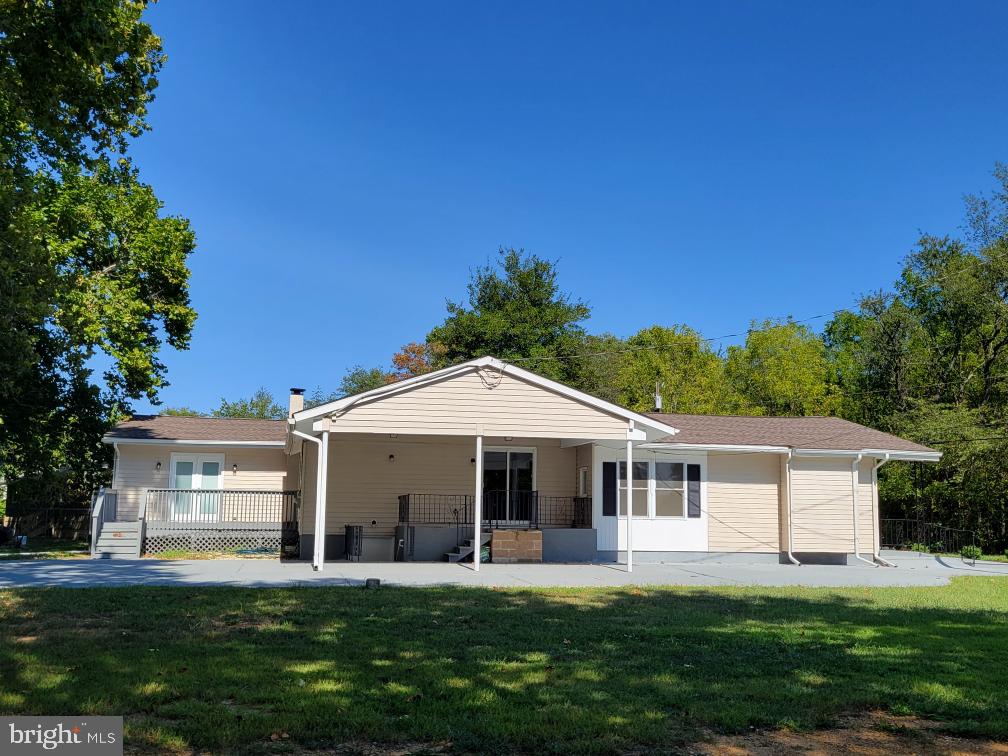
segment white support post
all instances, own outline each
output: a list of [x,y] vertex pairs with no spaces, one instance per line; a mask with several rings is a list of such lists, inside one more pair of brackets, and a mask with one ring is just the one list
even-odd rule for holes
[[315,545],[313,559],[315,570],[322,571],[324,565],[326,532],[326,519],[329,443],[330,431],[323,431],[321,442],[319,446],[319,458],[317,474],[315,525]]
[[479,572],[480,566],[482,523],[482,504],[483,470],[482,435],[477,435],[475,457],[476,462],[474,508],[474,539],[473,570]]
[[627,483],[627,525],[626,536],[627,544],[627,572],[630,573],[633,569],[633,553],[632,542],[633,520],[633,470],[632,447],[632,441],[628,438],[626,447]]

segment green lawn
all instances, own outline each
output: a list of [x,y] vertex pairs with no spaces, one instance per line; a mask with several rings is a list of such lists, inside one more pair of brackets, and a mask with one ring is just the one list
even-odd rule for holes
[[128,746],[266,751],[360,743],[452,744],[458,750],[601,752],[680,746],[703,737],[705,732],[748,732],[750,727],[807,729],[828,726],[840,715],[878,709],[936,719],[949,731],[1008,739],[1008,579],[969,577],[937,589],[601,589],[597,590],[144,588],[11,590],[0,593],[0,712],[125,714]]
[[34,559],[39,558],[52,559],[81,558],[87,555],[89,544],[87,540],[55,539],[42,536],[33,536],[28,539],[28,545],[22,549],[11,546],[0,547],[0,561],[7,559]]

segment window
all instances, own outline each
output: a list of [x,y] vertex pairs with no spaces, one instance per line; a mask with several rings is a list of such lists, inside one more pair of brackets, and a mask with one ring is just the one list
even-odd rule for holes
[[655,517],[684,517],[684,487],[683,464],[678,462],[662,462],[658,461],[654,464],[656,469],[655,480]]
[[[698,519],[703,517],[702,504],[702,464],[676,460],[665,454],[646,455],[644,460],[635,460],[633,470],[634,517],[652,519]],[[604,461],[602,465],[602,515],[626,517],[627,501],[627,470],[625,461],[614,462]],[[582,483],[582,468],[578,468],[579,491]],[[590,486],[590,481],[585,481],[586,485]]]
[[587,467],[581,467],[578,469],[577,488],[577,495],[580,497],[586,497],[590,495],[589,492],[588,469]]
[[[633,479],[632,483],[633,499],[633,517],[648,517],[649,481],[649,462],[635,462],[633,464]],[[626,516],[627,504],[627,466],[625,461],[620,461],[619,466],[619,508],[620,516]]]

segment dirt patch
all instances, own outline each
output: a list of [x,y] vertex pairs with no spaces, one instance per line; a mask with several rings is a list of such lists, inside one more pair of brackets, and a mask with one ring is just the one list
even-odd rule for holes
[[1008,756],[1008,743],[958,737],[941,732],[939,723],[913,717],[903,717],[881,712],[873,713],[841,719],[840,727],[809,732],[796,732],[788,730],[762,731],[740,736],[712,736],[708,743],[697,745],[695,752],[721,756],[752,754],[760,756],[814,756],[840,753],[864,756],[887,756],[891,754],[919,754],[923,756],[950,754],[957,756]]

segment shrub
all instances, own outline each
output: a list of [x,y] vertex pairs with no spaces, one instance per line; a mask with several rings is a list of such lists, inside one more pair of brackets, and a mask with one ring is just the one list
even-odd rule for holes
[[980,547],[973,545],[965,545],[960,552],[963,559],[974,560],[978,559],[983,555]]
[[915,542],[908,544],[907,548],[912,551],[926,553],[930,551],[929,547],[925,544]]

